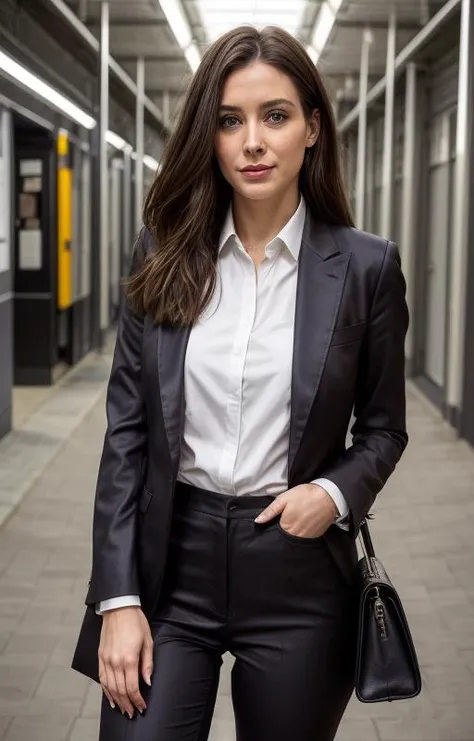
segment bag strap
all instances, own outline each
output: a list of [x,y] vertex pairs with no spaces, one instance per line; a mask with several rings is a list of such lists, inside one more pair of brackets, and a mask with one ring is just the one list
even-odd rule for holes
[[369,558],[375,558],[375,553],[374,548],[367,521],[365,518],[360,525],[360,535],[365,555]]

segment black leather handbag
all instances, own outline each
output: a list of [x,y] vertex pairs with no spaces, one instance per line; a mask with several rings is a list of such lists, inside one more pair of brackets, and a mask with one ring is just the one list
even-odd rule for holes
[[401,601],[380,560],[376,558],[367,522],[364,520],[360,528],[361,544],[364,555],[358,562],[358,570],[360,581],[360,596],[358,638],[355,689],[357,698],[362,702],[368,703],[413,698],[421,692],[421,675],[413,642]]

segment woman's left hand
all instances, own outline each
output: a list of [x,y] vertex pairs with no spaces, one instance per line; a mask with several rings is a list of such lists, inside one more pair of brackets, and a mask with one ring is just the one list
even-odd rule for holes
[[317,484],[302,484],[279,495],[254,521],[259,524],[267,522],[281,514],[280,526],[294,536],[309,538],[321,537],[334,522],[339,515],[337,508],[333,500],[323,487]]

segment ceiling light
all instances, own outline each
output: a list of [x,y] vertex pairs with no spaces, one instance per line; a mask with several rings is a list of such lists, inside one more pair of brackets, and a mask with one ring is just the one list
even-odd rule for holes
[[108,143],[115,148],[123,151],[128,145],[124,139],[115,133],[109,130],[106,134],[105,138],[107,143]]
[[184,49],[188,47],[192,41],[192,37],[190,29],[179,0],[159,0],[160,4],[178,44]]
[[162,9],[165,15],[169,25],[179,45],[184,52],[193,72],[195,72],[200,62],[200,55],[196,45],[194,44],[190,27],[182,7],[180,0],[159,0]]
[[192,43],[185,51],[185,56],[191,69],[194,74],[199,66],[201,60],[199,51],[196,44]]
[[[238,10],[242,12],[257,12],[269,10],[284,11],[288,11],[288,0],[239,0]],[[223,8],[223,4],[222,0],[198,0],[198,5],[203,12],[219,12],[223,14],[229,12],[235,12],[235,8],[231,9],[227,11]],[[292,7],[300,5],[304,5],[304,0],[295,0]]]
[[222,0],[196,0],[208,38],[214,40],[224,33],[241,25],[252,25],[258,28],[274,25],[283,27],[295,36],[302,24],[305,7],[305,0],[257,0],[241,0],[233,5],[229,4],[226,9]]
[[310,46],[312,50],[311,56],[316,65],[330,35],[336,19],[337,13],[341,6],[343,0],[325,0],[320,9],[318,14],[313,33]]
[[318,61],[319,55],[313,47],[307,45],[306,49],[308,54],[315,65],[316,65],[317,61]]
[[89,115],[47,83],[18,63],[2,51],[0,51],[0,69],[13,78],[81,125],[88,129],[93,129],[96,125],[96,121]]
[[314,31],[311,41],[311,44],[317,51],[321,52],[325,45],[332,29],[335,18],[334,12],[328,3],[326,1],[321,7]]
[[148,155],[144,155],[143,158],[143,163],[146,167],[155,172],[159,169],[159,165],[158,161],[154,158]]

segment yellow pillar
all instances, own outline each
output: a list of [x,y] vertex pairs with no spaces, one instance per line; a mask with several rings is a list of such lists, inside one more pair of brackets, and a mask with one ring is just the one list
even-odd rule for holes
[[72,305],[72,193],[72,172],[68,133],[60,129],[57,140],[58,170],[57,197],[58,219],[58,309],[66,309]]

